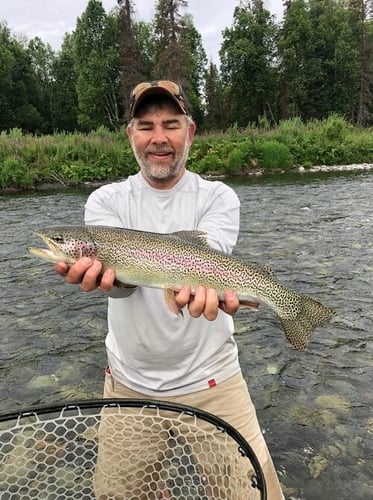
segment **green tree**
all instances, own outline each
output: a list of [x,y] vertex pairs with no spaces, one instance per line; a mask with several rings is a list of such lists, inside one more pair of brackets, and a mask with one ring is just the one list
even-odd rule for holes
[[351,21],[356,47],[358,54],[359,68],[358,87],[357,94],[352,117],[353,121],[360,126],[372,125],[373,121],[373,23],[372,19],[373,13],[373,0],[349,0],[349,8],[351,15]]
[[365,36],[366,43],[364,52],[365,58],[364,66],[362,68],[361,82],[359,86],[358,102],[356,123],[361,126],[373,126],[373,19],[368,19],[366,23]]
[[129,109],[130,91],[137,83],[147,78],[146,71],[146,65],[138,45],[133,19],[133,13],[134,9],[132,0],[117,0],[120,7],[119,17],[121,42],[120,43],[121,79],[121,97],[124,114],[124,121],[128,123],[129,117]]
[[223,36],[223,41],[220,52],[221,64],[221,73],[227,101],[230,105],[229,119],[230,123],[236,123],[241,126],[245,126],[251,122],[257,122],[259,117],[266,116],[272,119],[276,114],[277,89],[276,50],[275,42],[277,30],[273,17],[268,10],[264,9],[262,0],[241,2],[241,6],[234,8],[233,27],[224,29]]
[[54,52],[49,44],[45,44],[39,37],[36,37],[28,42],[27,52],[30,58],[32,68],[36,81],[36,85],[35,106],[43,119],[42,132],[53,132],[51,113],[52,89],[53,75],[52,73],[55,56]]
[[297,0],[288,2],[285,12],[283,26],[280,33],[278,45],[281,63],[280,68],[280,112],[282,118],[294,117],[303,115],[303,109],[306,104],[308,97],[307,69],[309,48],[312,30],[311,21],[308,14],[305,0]]
[[202,126],[204,115],[204,108],[202,102],[202,98],[204,83],[204,74],[206,62],[206,55],[203,48],[201,36],[194,26],[192,17],[188,14],[181,15],[181,9],[188,6],[187,0],[156,0],[155,13],[153,24],[154,40],[154,59],[155,63],[152,72],[152,79],[170,79],[181,83],[188,97],[193,116],[198,126]]
[[13,71],[13,80],[11,106],[13,110],[15,126],[29,132],[38,133],[43,132],[45,123],[41,114],[38,110],[39,102],[39,92],[38,83],[32,69],[30,57],[24,47],[16,42],[14,46],[15,65]]
[[8,129],[15,125],[12,107],[11,98],[13,83],[13,70],[15,63],[15,58],[11,46],[10,31],[6,25],[0,23],[0,129]]
[[77,78],[75,67],[73,35],[66,34],[60,51],[55,58],[53,66],[53,74],[51,112],[53,130],[62,131],[73,131],[79,129],[78,120],[78,100],[76,88]]
[[150,22],[139,21],[134,23],[133,27],[137,50],[139,51],[139,56],[143,64],[142,71],[143,78],[147,81],[152,79],[153,75],[153,68],[155,67],[156,55],[156,42],[154,28],[154,24]]
[[118,17],[113,14],[107,16],[100,0],[89,0],[86,10],[78,20],[74,36],[75,48],[75,65],[77,76],[77,91],[79,112],[78,119],[80,126],[87,130],[96,128],[102,125],[115,128],[119,123],[121,114],[119,93],[120,89],[120,79],[119,36]]
[[210,61],[209,67],[206,72],[205,87],[206,114],[205,121],[207,130],[218,130],[224,128],[225,124],[224,119],[223,96],[223,89],[221,80],[217,66]]
[[185,78],[184,87],[189,99],[194,119],[198,126],[203,126],[205,111],[202,103],[202,99],[204,88],[204,81],[207,62],[206,54],[203,47],[201,35],[196,29],[194,25],[192,16],[185,14],[181,20],[182,28],[180,42],[188,55],[186,62],[188,65],[188,73]]
[[185,85],[188,81],[189,73],[189,55],[187,47],[181,43],[182,32],[184,28],[181,18],[180,9],[188,5],[187,0],[157,0],[155,8],[154,26],[156,49],[156,64],[153,70],[153,79],[170,79],[180,81]]
[[334,112],[350,117],[357,89],[359,63],[351,25],[351,19],[344,0],[310,0],[306,2],[302,0],[292,0],[285,12],[284,21],[279,46],[281,73],[282,103],[283,117],[299,115],[306,120],[313,118],[322,118]]
[[6,24],[0,24],[0,73],[2,78],[0,80],[0,129],[7,129],[18,127],[26,131],[33,132],[42,132],[44,123],[38,108],[40,107],[40,97],[38,83],[32,64],[31,58],[24,44],[12,36]]

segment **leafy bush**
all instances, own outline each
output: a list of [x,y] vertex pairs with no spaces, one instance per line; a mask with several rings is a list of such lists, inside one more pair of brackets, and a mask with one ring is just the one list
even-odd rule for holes
[[276,169],[288,169],[292,167],[294,163],[293,157],[289,150],[289,148],[284,144],[274,140],[268,140],[257,145],[257,154],[259,159],[259,163],[261,167],[265,168]]
[[32,187],[36,174],[34,170],[27,168],[22,164],[20,160],[14,157],[10,156],[2,161],[0,165],[0,184],[2,188],[22,188],[24,189]]
[[239,143],[229,152],[227,159],[226,172],[230,175],[239,174],[243,172],[251,162],[251,160],[254,155],[252,142],[250,140],[246,140]]
[[220,155],[214,152],[207,155],[200,159],[200,160],[193,163],[188,163],[192,171],[201,174],[219,175],[224,173],[225,167],[224,163]]
[[327,142],[339,143],[343,142],[351,131],[352,127],[344,118],[335,114],[331,114],[326,120],[319,122],[322,136],[323,134]]

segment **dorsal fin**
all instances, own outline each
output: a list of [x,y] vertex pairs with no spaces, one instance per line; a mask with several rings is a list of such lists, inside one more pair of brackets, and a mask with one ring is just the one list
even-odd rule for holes
[[207,233],[203,231],[197,230],[182,230],[184,231],[179,231],[171,233],[171,236],[178,238],[182,240],[188,241],[198,245],[207,247],[208,246],[207,237]]

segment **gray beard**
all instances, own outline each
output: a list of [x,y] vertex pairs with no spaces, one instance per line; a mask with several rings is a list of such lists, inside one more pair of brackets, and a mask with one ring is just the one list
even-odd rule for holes
[[146,161],[144,157],[140,157],[134,147],[133,150],[136,160],[144,174],[146,178],[148,178],[153,181],[160,184],[166,184],[177,176],[182,168],[184,168],[187,160],[190,148],[188,141],[186,140],[183,152],[180,156],[175,158],[172,164],[168,167],[151,165]]

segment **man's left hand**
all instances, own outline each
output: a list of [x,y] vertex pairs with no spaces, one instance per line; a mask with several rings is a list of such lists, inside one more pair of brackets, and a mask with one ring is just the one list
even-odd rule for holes
[[227,290],[224,294],[224,301],[220,301],[217,293],[215,289],[202,286],[198,286],[193,296],[189,287],[182,287],[180,291],[176,294],[175,298],[177,305],[181,308],[188,304],[188,309],[191,316],[197,318],[203,314],[205,318],[211,321],[215,320],[218,314],[219,308],[228,314],[233,315],[236,313],[239,307],[239,301],[237,296],[233,291]]

